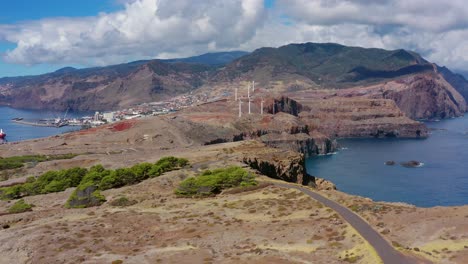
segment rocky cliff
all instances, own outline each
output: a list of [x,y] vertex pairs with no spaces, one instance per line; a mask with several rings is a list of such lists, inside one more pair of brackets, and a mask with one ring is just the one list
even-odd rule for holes
[[293,95],[300,103],[309,109],[300,113],[299,116],[308,126],[312,130],[316,130],[330,137],[391,137],[414,138],[427,137],[427,129],[423,123],[412,120],[406,116],[397,106],[393,100],[385,99],[371,99],[359,97],[353,97],[345,98],[334,95],[325,99],[321,96],[317,97],[311,96],[310,93],[302,93]]
[[244,158],[244,162],[261,173],[269,177],[295,183],[306,185],[313,185],[314,179],[313,177],[308,175],[305,170],[305,164],[304,156],[296,152],[274,152],[272,153],[263,153],[260,155],[251,154],[245,157]]
[[361,87],[356,87],[340,90],[333,95],[337,97],[357,98],[390,99],[394,101],[400,110],[412,119],[440,119],[461,116],[467,109],[466,102],[462,95],[448,82],[439,74],[435,72],[427,73],[408,76],[378,84]]
[[292,134],[284,133],[279,134],[267,134],[260,137],[260,140],[268,146],[277,148],[290,150],[295,151],[302,153],[306,156],[313,156],[317,155],[330,153],[336,151],[337,146],[337,142],[319,133],[314,133],[314,135],[310,135],[305,133]]
[[439,119],[462,116],[466,112],[467,108],[466,102],[462,95],[439,75],[417,75],[401,80],[405,87],[404,89],[394,90],[388,89],[383,91],[382,96],[384,98],[394,100],[400,109],[408,116],[414,119]]
[[332,183],[326,180],[309,175],[306,171],[305,164],[305,157],[304,155],[294,151],[280,150],[275,151],[268,148],[257,146],[256,151],[251,151],[244,154],[243,161],[245,163],[262,174],[275,179],[283,180],[283,181],[305,185],[324,190],[336,189],[336,186]]

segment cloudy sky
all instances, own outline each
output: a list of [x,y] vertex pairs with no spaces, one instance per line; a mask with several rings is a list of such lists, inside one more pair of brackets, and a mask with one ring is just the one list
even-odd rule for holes
[[217,51],[238,50],[250,51],[263,46],[275,47],[294,42],[335,42],[348,45],[394,49],[403,48],[417,51],[429,60],[459,71],[468,70],[468,6],[464,0],[441,1],[437,0],[356,0],[352,1],[334,0],[140,0],[2,0],[0,16],[0,77],[34,74],[52,71],[65,66],[85,67],[113,64],[142,59],[182,57]]

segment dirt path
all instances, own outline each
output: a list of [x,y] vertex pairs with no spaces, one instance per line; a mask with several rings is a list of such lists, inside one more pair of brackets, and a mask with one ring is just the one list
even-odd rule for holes
[[400,264],[427,263],[431,263],[431,262],[406,256],[396,250],[376,231],[366,222],[360,217],[347,208],[317,193],[305,188],[284,183],[276,183],[275,181],[274,185],[285,188],[291,188],[299,190],[328,207],[334,210],[354,228],[358,231],[363,238],[367,240],[370,245],[373,246],[380,257],[385,264]]

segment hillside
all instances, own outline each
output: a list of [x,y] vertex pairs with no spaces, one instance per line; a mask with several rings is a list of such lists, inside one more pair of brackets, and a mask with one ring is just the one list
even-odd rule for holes
[[[35,76],[14,77],[0,78],[0,105],[7,105],[20,108],[70,110],[107,110],[123,108],[145,102],[164,100],[174,96],[194,91],[215,96],[232,92],[232,86],[239,86],[242,82],[254,80],[272,93],[280,93],[304,90],[348,88],[352,87],[373,85],[410,76],[423,75],[433,78],[444,78],[448,82],[442,85],[446,88],[440,90],[457,90],[467,101],[468,97],[468,82],[461,76],[427,61],[414,52],[403,50],[387,50],[370,48],[350,47],[337,44],[303,43],[305,44],[291,44],[277,48],[260,48],[251,53],[237,51],[229,52],[209,53],[194,57],[164,60],[144,60],[111,66],[80,69],[66,67],[51,73]],[[458,96],[441,95],[429,87],[427,94],[435,93],[445,101],[453,101]],[[435,115],[431,112],[421,116],[444,116],[444,113]],[[463,112],[463,106],[458,109],[454,109],[453,113]],[[450,105],[466,104],[458,100]]]
[[20,108],[47,109],[96,110],[115,109],[144,102],[162,100],[179,94],[188,92],[201,86],[213,68],[205,65],[178,63],[169,63],[156,60],[145,62],[137,62],[106,67],[75,70],[71,69],[58,71],[53,73],[38,76],[7,78],[0,79],[0,103]]
[[28,76],[0,78],[0,104],[21,108],[44,109],[56,109],[61,110],[69,108],[73,110],[105,110],[121,108],[144,102],[163,100],[181,94],[189,92],[202,86],[215,69],[247,53],[235,50],[234,52],[228,52],[210,53],[193,57],[168,60],[144,60],[111,66],[77,69],[70,67],[66,67],[51,73],[35,76]]
[[231,80],[247,75],[259,80],[282,80],[289,77],[301,76],[317,86],[323,86],[329,88],[343,87],[351,83],[376,81],[399,76],[433,70],[433,66],[416,53],[404,50],[398,50],[390,51],[382,49],[351,47],[330,43],[321,44],[315,43],[305,43],[303,44],[292,44],[276,48],[262,48],[236,60],[219,73],[216,77]]

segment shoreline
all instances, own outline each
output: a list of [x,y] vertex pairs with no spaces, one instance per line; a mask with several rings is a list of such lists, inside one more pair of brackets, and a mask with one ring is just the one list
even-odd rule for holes
[[[42,144],[42,142],[51,141],[59,141],[55,145],[67,144],[67,138],[81,137],[85,140],[79,140],[78,144],[82,144],[84,143],[92,145],[97,144],[101,145],[100,148],[104,148],[107,150],[100,152],[90,152],[93,153],[112,153],[108,149],[113,147],[107,143],[100,141],[86,143],[86,138],[90,139],[87,135],[91,135],[96,133],[103,134],[108,134],[107,128],[115,124],[107,124],[94,129],[85,129],[62,132],[51,136],[28,139],[19,141],[9,142],[3,146],[23,144],[26,145],[36,143]],[[372,137],[366,138],[347,138],[343,137],[336,140],[371,141],[379,142],[384,141],[396,142],[420,140],[422,138],[376,138]],[[137,142],[148,140],[152,141],[150,136],[144,134],[143,130],[135,129],[133,133],[137,133],[134,135],[142,138],[134,139],[127,138],[125,145],[131,145],[140,144]],[[135,119],[135,123],[147,123],[152,121],[150,120],[163,119],[172,120],[172,118],[158,117],[150,117],[148,118],[143,118]],[[401,202],[416,205],[410,202],[401,201],[390,201],[383,199],[378,199],[361,194],[357,194],[375,201],[379,201],[391,203],[397,203]],[[344,150],[349,149],[346,147],[338,147],[336,151],[316,156],[320,157],[333,156]],[[436,204],[426,206],[420,205],[421,208],[426,208],[440,206],[444,207],[447,206],[459,206],[467,204],[447,205]],[[312,175],[322,176],[320,174],[313,170],[309,172]],[[425,168],[421,165],[429,164],[426,162],[422,162],[416,169]],[[323,178],[336,184],[331,178],[321,176]],[[37,151],[43,152],[48,150],[43,148],[38,148]],[[68,149],[65,145],[61,151],[62,152]],[[307,166],[304,165],[304,170],[308,171]],[[352,192],[344,192],[350,195],[357,195],[350,193]],[[310,159],[315,157],[306,157],[303,159]],[[106,142],[106,137],[101,138]],[[424,140],[419,142],[423,142],[427,140],[425,137]],[[167,125],[172,124],[170,120]],[[174,140],[172,135],[170,141]],[[169,149],[174,147],[172,146],[168,146]],[[161,150],[165,149],[167,147],[163,147]]]

